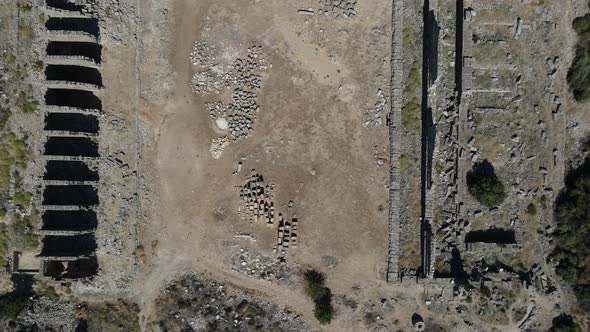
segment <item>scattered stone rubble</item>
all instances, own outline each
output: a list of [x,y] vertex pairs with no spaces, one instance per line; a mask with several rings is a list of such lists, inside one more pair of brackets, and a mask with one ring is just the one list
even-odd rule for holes
[[328,16],[332,16],[336,18],[344,17],[345,18],[349,18],[356,15],[356,0],[319,0],[319,7],[318,13]]
[[375,104],[372,109],[367,110],[363,115],[363,126],[366,127],[370,126],[372,124],[376,127],[380,127],[383,123],[383,111],[387,102],[386,97],[382,89],[378,89],[377,94],[378,100]]
[[290,278],[293,274],[293,269],[289,267],[284,257],[270,257],[241,247],[239,251],[232,258],[232,270],[246,275],[265,280],[282,285],[293,284]]
[[192,273],[182,277],[178,280],[168,284],[157,301],[157,312],[161,313],[154,324],[165,330],[174,331],[261,331],[311,331],[310,327],[297,315],[277,305],[247,294],[240,290],[206,278],[196,273]]
[[228,136],[220,136],[222,137],[213,138],[209,149],[211,156],[215,159],[219,159],[221,156],[224,150],[229,144],[229,140]]
[[[220,94],[222,89],[233,89],[233,93],[229,102],[221,101],[209,102],[205,104],[212,121],[217,124],[219,129],[227,132],[229,138],[233,141],[238,141],[251,135],[254,130],[254,124],[259,107],[257,103],[257,92],[262,86],[262,74],[269,66],[260,46],[254,45],[247,49],[247,54],[245,58],[238,58],[230,65],[225,65],[217,62],[215,55],[217,50],[205,42],[196,41],[190,56],[191,62],[196,69],[191,82],[192,91],[197,94],[205,96],[213,93]],[[228,126],[219,126],[220,118]]]

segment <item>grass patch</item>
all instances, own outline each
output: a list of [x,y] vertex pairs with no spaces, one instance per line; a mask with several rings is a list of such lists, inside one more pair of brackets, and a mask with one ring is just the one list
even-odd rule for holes
[[44,25],[45,21],[45,16],[43,14],[39,14],[37,17],[37,23],[40,25]]
[[327,325],[334,319],[334,309],[331,302],[332,298],[331,290],[325,286],[325,278],[322,273],[314,270],[307,270],[304,275],[306,283],[306,292],[310,298],[314,301],[314,315],[322,325]]
[[21,91],[18,96],[17,99],[17,104],[20,109],[24,112],[27,113],[31,113],[35,111],[39,105],[37,101],[33,99],[28,97],[26,93]]
[[14,204],[18,205],[24,208],[28,208],[30,206],[32,194],[28,192],[16,192],[14,196]]
[[408,27],[407,27],[402,30],[403,39],[403,46],[406,46],[410,44],[412,39],[412,29]]
[[52,302],[58,302],[60,299],[60,297],[53,286],[41,281],[37,281],[34,288],[35,293],[40,296],[43,297],[49,298]]
[[76,314],[77,318],[86,320],[90,331],[140,331],[139,320],[139,307],[134,303],[129,303],[119,299],[117,302],[83,303],[78,307]]
[[2,268],[6,266],[7,262],[6,258],[8,249],[9,235],[6,227],[5,224],[0,223],[0,268]]
[[24,25],[19,28],[19,32],[22,37],[26,39],[32,39],[34,35],[34,31],[32,27],[29,25]]
[[408,168],[408,163],[409,161],[407,156],[403,155],[401,155],[400,158],[400,168],[401,172],[406,172]]
[[421,87],[421,75],[418,62],[414,62],[409,72],[408,77],[408,84],[410,85],[411,89],[420,89]]
[[6,63],[9,64],[14,64],[16,61],[16,56],[13,54],[8,54],[6,57]]
[[25,12],[31,12],[32,10],[32,6],[29,4],[19,4],[18,7],[20,11]]
[[407,129],[418,129],[420,126],[420,121],[419,117],[420,113],[420,106],[416,100],[412,100],[402,107],[402,115],[401,113],[402,121],[402,125]]

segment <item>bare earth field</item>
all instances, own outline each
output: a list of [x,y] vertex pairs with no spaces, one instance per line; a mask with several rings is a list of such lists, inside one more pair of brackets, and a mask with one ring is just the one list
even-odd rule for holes
[[[566,79],[576,42],[571,20],[588,12],[587,3],[573,0],[562,5],[543,0],[427,0],[104,0],[7,0],[0,8],[0,36],[0,130],[0,264],[8,272],[0,275],[0,330],[117,331],[548,331],[555,316],[572,315],[584,331],[590,326],[587,312],[577,304],[572,289],[558,276],[551,254],[555,247],[555,200],[564,187],[564,175],[584,158],[580,150],[590,136],[587,106],[573,101]],[[469,191],[468,177],[482,164],[502,182],[502,200],[489,205]],[[335,315],[330,323],[320,325],[304,272],[322,272]],[[97,156],[50,154],[48,145],[56,137],[89,142]],[[95,178],[76,179],[71,169],[53,180],[47,166],[52,159],[86,163]],[[98,125],[89,132],[75,131],[75,120],[52,129],[48,119],[58,112],[84,114]],[[51,229],[50,210],[97,211],[94,225],[59,219]],[[85,186],[93,199],[46,194],[55,186]],[[95,68],[97,84],[84,83],[92,75],[67,74],[63,63]],[[91,106],[86,106],[81,90],[97,99]],[[62,101],[51,96],[59,88],[66,90]]]

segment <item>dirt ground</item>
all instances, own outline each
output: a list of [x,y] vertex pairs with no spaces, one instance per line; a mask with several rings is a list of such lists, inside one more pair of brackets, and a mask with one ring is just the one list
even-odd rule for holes
[[[311,309],[301,289],[278,287],[231,272],[230,258],[241,248],[252,246],[264,255],[273,255],[272,248],[276,241],[276,230],[240,219],[237,212],[239,199],[237,187],[253,168],[275,186],[275,205],[282,211],[291,199],[299,221],[299,246],[288,253],[286,259],[298,265],[314,267],[326,272],[328,283],[335,293],[345,293],[355,286],[362,288],[384,282],[387,247],[387,204],[388,160],[378,165],[374,148],[386,151],[388,142],[384,111],[382,126],[362,126],[362,115],[376,103],[378,89],[387,90],[389,72],[391,3],[387,1],[360,3],[357,8],[358,18],[341,18],[301,15],[296,10],[313,6],[316,2],[252,1],[203,1],[177,0],[174,13],[154,10],[149,4],[145,4],[144,20],[148,26],[161,18],[160,14],[175,18],[170,42],[165,41],[161,31],[144,30],[142,81],[149,85],[155,76],[165,77],[164,81],[155,81],[167,92],[153,93],[150,87],[143,86],[141,120],[147,122],[154,136],[153,160],[145,160],[155,168],[145,172],[157,179],[151,193],[158,199],[151,208],[158,215],[145,226],[144,247],[154,249],[148,256],[150,275],[138,284],[142,293],[140,301],[149,302],[150,292],[145,292],[177,272],[192,269],[207,270],[243,287],[267,294],[311,318]],[[212,159],[208,150],[212,139],[219,135],[205,108],[207,98],[192,93],[190,83],[193,72],[189,58],[192,45],[205,32],[215,40],[219,48],[243,51],[251,45],[260,45],[272,66],[267,70],[258,98],[259,109],[253,135],[226,148],[220,159]],[[256,238],[256,243],[237,238],[234,234],[249,234]],[[332,268],[328,269],[322,264],[324,256],[331,256]],[[242,172],[232,176],[240,159],[244,165]],[[157,66],[158,56],[167,56],[165,66]],[[144,308],[143,315],[150,315],[149,308]]]

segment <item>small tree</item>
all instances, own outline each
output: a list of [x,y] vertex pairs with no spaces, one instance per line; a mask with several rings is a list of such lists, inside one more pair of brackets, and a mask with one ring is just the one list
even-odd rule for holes
[[307,284],[306,287],[306,292],[311,299],[313,300],[315,305],[314,310],[314,315],[323,326],[330,323],[334,316],[334,309],[331,303],[332,297],[331,290],[325,286],[325,278],[322,273],[314,270],[307,270],[304,275]]
[[11,319],[16,319],[21,312],[28,304],[28,300],[26,297],[18,295],[14,293],[8,293],[6,294],[0,295],[0,318]]
[[493,166],[486,160],[473,164],[473,169],[467,175],[468,192],[473,196],[482,204],[487,207],[493,207],[501,205],[506,198],[505,187],[501,181],[494,172]]
[[582,330],[578,324],[574,321],[572,317],[568,315],[563,314],[556,317],[552,321],[552,326],[549,332],[582,332]]

